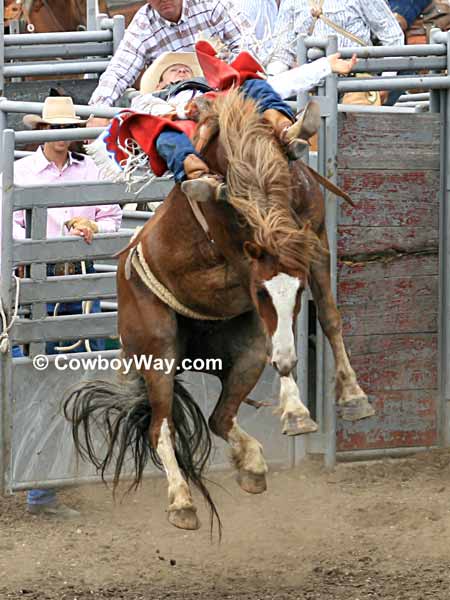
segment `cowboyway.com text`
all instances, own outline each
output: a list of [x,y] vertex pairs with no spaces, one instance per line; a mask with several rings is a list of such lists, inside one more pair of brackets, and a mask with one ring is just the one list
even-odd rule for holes
[[[133,369],[140,370],[152,370],[161,371],[168,374],[174,371],[207,370],[222,370],[222,359],[214,358],[203,359],[199,358],[194,359],[184,358],[178,366],[175,359],[159,358],[152,355],[135,355],[129,358],[123,357],[107,358],[101,355],[93,357],[79,357],[69,354],[63,354],[58,356],[54,359],[54,363],[57,370],[64,371],[68,370],[75,371],[83,370],[106,371],[110,369],[115,371],[119,371],[126,375]],[[33,358],[33,365],[36,370],[42,371],[46,370],[50,363],[48,355],[38,355]]]

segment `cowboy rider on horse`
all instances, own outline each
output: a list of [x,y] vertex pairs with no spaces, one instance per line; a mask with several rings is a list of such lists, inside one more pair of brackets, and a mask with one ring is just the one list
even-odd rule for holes
[[[339,54],[331,55],[281,74],[266,78],[263,67],[247,52],[241,52],[230,65],[218,58],[212,45],[204,40],[196,43],[196,53],[163,53],[143,75],[141,83],[141,94],[132,100],[132,111],[124,111],[113,119],[107,131],[100,137],[106,147],[109,160],[113,158],[118,172],[126,170],[136,149],[126,150],[130,139],[134,140],[149,159],[151,170],[156,176],[161,176],[169,169],[173,174],[176,182],[201,178],[215,188],[220,184],[220,178],[212,173],[191,140],[195,127],[196,104],[190,101],[204,94],[213,95],[238,86],[243,94],[254,99],[263,118],[271,124],[276,135],[291,159],[302,158],[308,145],[307,140],[315,134],[320,124],[320,111],[317,103],[311,100],[297,119],[284,98],[288,98],[301,91],[310,89],[331,73],[348,74],[357,62],[356,56],[349,60],[342,60]],[[91,151],[100,167],[105,166],[104,154],[97,143]]]

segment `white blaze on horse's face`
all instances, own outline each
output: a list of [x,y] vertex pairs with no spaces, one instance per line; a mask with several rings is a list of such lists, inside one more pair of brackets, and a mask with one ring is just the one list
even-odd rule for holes
[[295,319],[295,310],[297,299],[297,295],[300,288],[301,282],[299,278],[283,273],[279,273],[271,279],[263,282],[263,284],[269,294],[277,316],[277,321],[276,328],[272,336],[272,353],[271,360],[272,364],[281,375],[288,375],[296,365],[297,360],[294,335],[293,331]]

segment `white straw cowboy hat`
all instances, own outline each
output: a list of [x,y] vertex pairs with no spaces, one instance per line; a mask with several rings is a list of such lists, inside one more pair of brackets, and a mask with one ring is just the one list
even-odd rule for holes
[[198,61],[195,53],[191,52],[165,52],[158,57],[143,74],[140,85],[140,91],[144,94],[151,93],[155,91],[164,72],[170,67],[174,65],[181,64],[190,67],[193,73],[193,77],[203,77],[203,72]]
[[36,128],[40,124],[48,124],[69,125],[76,124],[83,125],[88,121],[82,120],[76,115],[74,105],[71,97],[66,97],[50,96],[45,100],[42,112],[42,117],[35,115],[25,115],[23,118],[24,125],[32,129]]

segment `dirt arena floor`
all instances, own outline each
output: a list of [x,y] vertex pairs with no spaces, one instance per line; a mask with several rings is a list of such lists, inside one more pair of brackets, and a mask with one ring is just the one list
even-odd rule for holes
[[180,600],[221,599],[389,600],[450,599],[450,452],[439,451],[405,459],[340,465],[331,474],[312,461],[293,471],[270,472],[268,492],[260,496],[250,496],[239,490],[231,474],[212,474],[211,478],[223,487],[210,486],[223,519],[224,531],[221,544],[210,540],[206,508],[198,502],[203,525],[198,532],[186,532],[173,528],[165,518],[166,496],[165,482],[161,479],[147,480],[140,491],[114,507],[110,492],[101,485],[63,492],[60,498],[83,512],[83,518],[72,522],[57,522],[26,514],[23,493],[0,500],[0,598],[38,600],[155,600],[171,598]]

